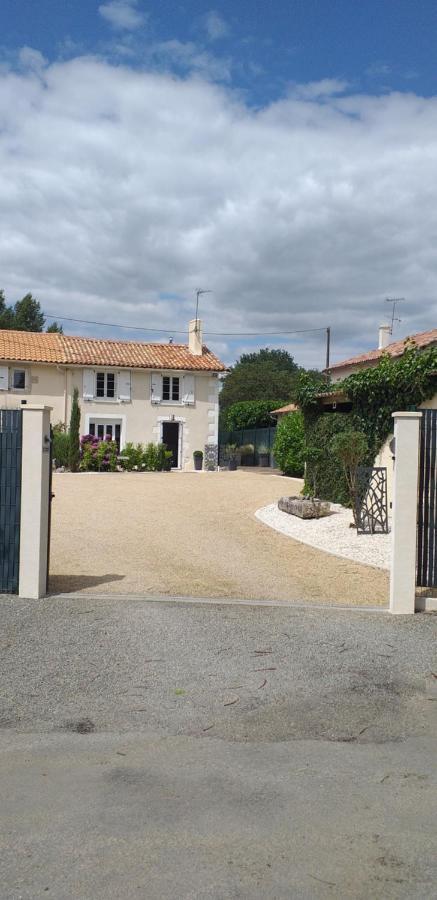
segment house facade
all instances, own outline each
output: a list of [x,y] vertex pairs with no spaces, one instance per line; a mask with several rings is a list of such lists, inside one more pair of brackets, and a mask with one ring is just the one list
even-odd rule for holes
[[218,411],[219,375],[227,370],[224,364],[203,344],[201,321],[193,320],[189,326],[188,344],[142,343],[67,336],[54,333],[34,333],[0,330],[0,408],[16,408],[28,404],[43,404],[51,406],[51,424],[63,423],[68,427],[74,388],[78,388],[81,411],[81,434],[93,434],[100,438],[108,436],[117,441],[121,451],[127,442],[139,443],[164,442],[173,454],[173,468],[188,470],[193,469],[193,452],[218,443]]

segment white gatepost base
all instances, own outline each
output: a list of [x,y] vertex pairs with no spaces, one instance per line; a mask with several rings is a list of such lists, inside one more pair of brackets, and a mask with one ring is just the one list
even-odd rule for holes
[[50,451],[50,407],[26,405],[23,409],[22,436],[22,471],[21,494],[20,544],[19,585],[19,597],[35,599],[45,596],[47,589],[47,566],[49,519]]
[[418,503],[419,445],[421,412],[394,412],[395,458],[393,493],[392,542],[392,555],[390,581],[390,612],[394,614],[415,614],[416,574],[417,511]]

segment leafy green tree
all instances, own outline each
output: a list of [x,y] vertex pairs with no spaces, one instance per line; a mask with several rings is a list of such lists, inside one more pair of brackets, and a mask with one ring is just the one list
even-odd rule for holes
[[331,451],[338,458],[342,464],[349,494],[349,500],[352,508],[355,525],[357,525],[357,510],[359,497],[358,482],[358,467],[365,459],[369,451],[369,445],[365,434],[360,431],[345,431],[335,435],[331,442]]
[[233,404],[227,408],[224,415],[226,428],[230,431],[252,428],[271,427],[276,425],[276,419],[269,413],[274,409],[284,405],[285,401],[281,400],[255,400],[251,401],[243,401]]
[[276,462],[284,474],[289,476],[302,477],[304,470],[304,447],[305,443],[303,415],[299,412],[295,412],[284,416],[280,419],[276,431],[273,452]]
[[42,332],[45,322],[44,315],[41,309],[40,303],[34,298],[31,293],[29,293],[14,305],[14,319],[13,328],[16,330],[34,332]]
[[63,334],[63,326],[59,325],[57,321],[54,321],[47,327],[46,332],[49,333],[56,333]]
[[300,370],[291,355],[285,350],[265,348],[253,353],[242,355],[226,378],[220,396],[220,404],[221,410],[225,410],[234,403],[245,401],[264,400],[269,401],[273,397],[284,398],[284,403],[293,401],[297,377]]
[[79,467],[80,455],[80,408],[78,400],[79,394],[78,388],[74,388],[69,429],[69,460],[70,470],[73,472],[77,472]]
[[5,300],[4,291],[0,289],[0,329],[4,330],[13,328],[14,313],[12,308],[7,306]]

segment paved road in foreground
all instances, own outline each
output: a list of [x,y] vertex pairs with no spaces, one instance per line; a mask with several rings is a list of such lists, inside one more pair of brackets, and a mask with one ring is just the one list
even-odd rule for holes
[[2,689],[0,778],[2,830],[0,874],[1,896],[10,900],[51,897],[61,900],[123,900],[136,897],[151,900],[335,898],[429,898],[437,896],[437,847],[435,742],[437,736],[436,617],[392,618],[382,613],[149,603],[138,598],[84,597],[35,601],[1,598],[2,633],[0,667]]
[[276,501],[281,495],[300,493],[302,481],[278,476],[238,471],[214,473],[167,473],[59,474],[54,477],[55,498],[53,508],[50,588],[57,592],[72,591],[105,592],[304,601],[376,606],[388,603],[388,573],[381,570],[329,555],[280,534],[257,520],[253,514],[259,508]]

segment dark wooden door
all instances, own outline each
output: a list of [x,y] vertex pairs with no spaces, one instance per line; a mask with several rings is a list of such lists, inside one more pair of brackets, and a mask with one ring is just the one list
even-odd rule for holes
[[168,450],[172,452],[171,466],[174,468],[179,468],[179,423],[171,422],[164,422],[162,428],[162,440]]

